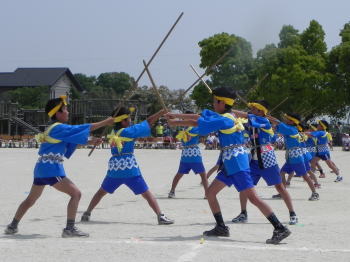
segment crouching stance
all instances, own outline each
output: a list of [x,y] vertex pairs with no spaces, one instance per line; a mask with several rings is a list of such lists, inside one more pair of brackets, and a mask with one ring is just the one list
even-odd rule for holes
[[[274,227],[273,235],[271,239],[267,239],[265,243],[272,244],[276,244],[291,234],[287,227],[283,226],[268,205],[258,197],[250,174],[249,159],[247,149],[243,146],[244,140],[243,133],[244,127],[242,122],[231,114],[232,105],[236,96],[232,89],[228,88],[218,88],[213,91],[214,96],[213,101],[213,105],[215,112],[208,110],[204,110],[201,115],[191,115],[193,116],[181,115],[167,114],[170,125],[187,125],[198,126],[199,134],[203,135],[212,132],[219,131],[219,141],[221,149],[221,156],[220,171],[214,180],[209,186],[207,196],[208,202],[216,222],[216,226],[212,229],[203,233],[205,236],[229,236],[229,228],[225,225],[218,200],[216,196],[226,186],[230,186],[234,185],[238,192],[243,192],[250,202],[259,208],[259,209]],[[173,120],[170,118],[181,118],[185,120]]]
[[[78,144],[87,144],[90,131],[104,126],[113,124],[113,118],[109,118],[100,122],[90,124],[74,125],[69,125],[65,124],[68,120],[67,104],[64,95],[62,97],[48,101],[45,110],[53,122],[44,133],[37,135],[36,138],[41,144],[39,151],[39,157],[34,170],[34,181],[32,187],[28,196],[19,206],[11,224],[9,224],[5,230],[5,234],[14,234],[18,232],[18,224],[29,208],[33,206],[42,193],[47,184],[58,190],[69,195],[70,199],[67,209],[67,223],[62,233],[62,237],[87,237],[90,235],[79,230],[75,226],[75,219],[78,206],[81,196],[81,192],[73,182],[66,177],[65,171],[63,165],[63,157],[70,158]],[[102,141],[96,140],[91,140],[95,144]]]
[[115,120],[115,128],[109,136],[109,140],[111,145],[111,150],[112,156],[109,161],[108,166],[108,170],[100,188],[93,197],[87,209],[84,213],[81,219],[82,222],[88,222],[90,219],[91,213],[103,197],[108,193],[112,194],[120,185],[124,184],[130,188],[136,196],[137,195],[141,194],[146,200],[157,216],[158,222],[159,225],[173,224],[174,221],[166,217],[161,211],[157,202],[157,201],[149,189],[142,175],[134,155],[134,139],[141,137],[145,137],[150,136],[151,132],[150,126],[161,116],[166,112],[160,111],[141,123],[130,126],[129,110],[121,107]]

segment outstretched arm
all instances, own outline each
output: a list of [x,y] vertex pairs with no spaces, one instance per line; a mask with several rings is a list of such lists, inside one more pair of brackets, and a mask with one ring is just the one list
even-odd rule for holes
[[237,110],[232,110],[233,113],[238,117],[244,118],[248,118],[248,113],[246,112],[241,111]]
[[113,125],[114,121],[114,118],[110,117],[106,119],[99,122],[92,123],[91,126],[90,131],[93,131],[102,127],[109,125]]
[[190,119],[186,120],[182,120],[168,119],[168,124],[171,126],[198,126],[198,124],[197,120]]
[[196,120],[201,116],[197,114],[180,114],[168,113],[164,116],[168,119],[173,119],[178,118],[176,119],[190,120],[188,119],[192,120]]
[[167,111],[163,109],[164,110],[161,110],[147,118],[147,121],[151,127],[161,116],[163,116],[166,112],[167,114]]

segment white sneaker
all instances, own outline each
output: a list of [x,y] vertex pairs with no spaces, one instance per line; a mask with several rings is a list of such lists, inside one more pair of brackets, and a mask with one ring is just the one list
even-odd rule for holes
[[290,216],[289,226],[290,225],[296,225],[298,223],[298,219],[297,216]]
[[89,234],[87,233],[85,233],[81,231],[76,227],[74,227],[71,229],[64,228],[62,234],[62,238],[66,238],[79,237],[89,237]]
[[8,225],[4,231],[5,234],[10,235],[16,234],[18,232],[18,228],[16,227],[17,228],[10,226],[12,225]]
[[174,223],[174,220],[172,220],[168,218],[163,214],[159,214],[161,215],[158,215],[158,224],[161,225],[169,225]]
[[341,176],[337,176],[337,177],[334,182],[341,182],[343,179],[343,177]]

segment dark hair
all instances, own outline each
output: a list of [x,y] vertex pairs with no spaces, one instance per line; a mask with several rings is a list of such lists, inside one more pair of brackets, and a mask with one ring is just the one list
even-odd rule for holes
[[[51,110],[62,102],[62,99],[60,98],[53,98],[55,99],[50,99],[47,103],[45,107],[45,111],[47,115]],[[54,114],[51,118],[52,120],[56,120],[56,114]],[[62,112],[63,103],[62,105],[58,111],[61,112]]]
[[288,113],[287,115],[296,119],[299,121],[301,121],[301,118],[299,114],[293,113]]
[[186,109],[185,114],[194,114],[194,112],[189,110],[187,110]]
[[[124,107],[118,107],[116,108],[112,111],[111,116],[114,117],[120,116],[125,114],[130,115],[130,110],[128,108]],[[122,127],[121,122],[116,122],[114,125],[114,129],[117,130],[121,129]],[[119,108],[119,112],[118,110]]]
[[[234,88],[224,87],[219,87],[213,90],[213,95],[221,97],[231,98],[232,99],[236,99],[237,97],[236,92],[232,89]],[[225,111],[223,112],[230,112],[232,110],[232,106],[225,104]]]
[[326,127],[327,130],[329,127],[329,123],[325,120],[320,120],[320,122],[322,122]]

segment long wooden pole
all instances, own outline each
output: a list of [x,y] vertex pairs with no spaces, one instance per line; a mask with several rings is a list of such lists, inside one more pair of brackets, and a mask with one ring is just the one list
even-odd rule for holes
[[191,86],[187,88],[183,94],[182,93],[182,97],[184,97],[188,91],[200,81],[202,77],[203,77],[209,72],[218,64],[234,49],[234,46],[233,46],[227,50],[216,62],[209,67],[207,69]]
[[212,90],[207,83],[203,80],[203,76],[200,76],[199,74],[193,66],[191,63],[190,66],[194,72],[197,76],[207,88],[210,94],[212,94]]
[[[179,21],[182,17],[184,13],[182,11],[181,13],[166,35],[156,50],[151,57],[147,64],[147,68],[149,66],[161,48],[173,30]],[[134,83],[131,89],[131,93],[126,100],[128,100],[130,99],[137,88],[139,80],[140,80],[146,69],[144,67],[142,71]],[[89,156],[91,156],[97,145],[94,145],[94,146],[90,151],[88,155]],[[114,116],[116,116],[118,114],[120,109],[122,105],[120,104],[118,108],[115,112]],[[106,134],[107,130],[106,126],[103,131],[103,136]]]
[[163,99],[160,94],[158,89],[150,72],[145,60],[143,60],[143,65],[144,63],[145,70],[151,82],[153,88],[158,98],[158,99],[162,106],[164,110],[168,111],[168,110],[165,104]]

